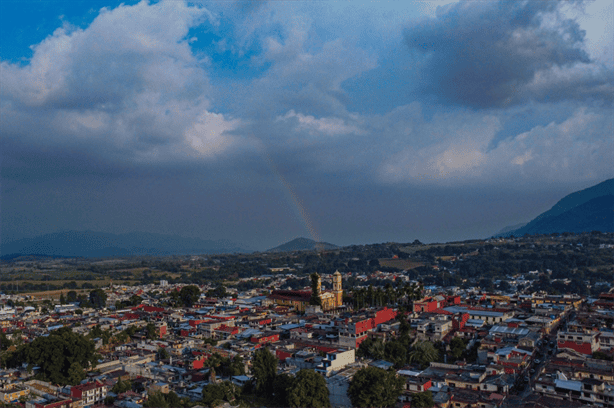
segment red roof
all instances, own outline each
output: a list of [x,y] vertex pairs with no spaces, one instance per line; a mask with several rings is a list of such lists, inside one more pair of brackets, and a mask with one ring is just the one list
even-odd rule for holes
[[283,290],[274,290],[268,297],[272,299],[302,301],[309,301],[311,297],[311,291],[305,291]]

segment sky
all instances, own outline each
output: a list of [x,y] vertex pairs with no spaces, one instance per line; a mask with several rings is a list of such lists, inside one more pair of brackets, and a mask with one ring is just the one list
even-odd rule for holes
[[119,233],[143,231],[209,239],[228,239],[262,251],[300,236],[342,245],[384,242],[440,242],[488,237],[504,227],[531,220],[567,194],[614,177],[614,3],[610,1],[317,1],[163,1],[1,0],[0,5],[0,88],[1,240],[7,241],[65,230],[86,230]]

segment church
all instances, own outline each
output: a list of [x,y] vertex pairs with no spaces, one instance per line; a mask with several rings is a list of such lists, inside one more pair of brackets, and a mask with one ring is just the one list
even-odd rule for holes
[[[288,306],[295,307],[296,311],[304,312],[308,306],[312,295],[312,291],[284,290],[274,290],[267,298],[267,304],[275,304],[281,306]],[[333,310],[342,306],[343,299],[342,276],[338,270],[333,275],[332,282],[332,290],[321,291],[321,279],[319,275],[317,277],[317,284],[316,286],[322,302],[322,310],[325,311]]]

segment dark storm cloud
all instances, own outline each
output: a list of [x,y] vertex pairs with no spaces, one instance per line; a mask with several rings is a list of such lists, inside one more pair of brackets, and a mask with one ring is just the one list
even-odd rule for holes
[[[542,100],[552,99],[581,98],[601,87],[609,88],[610,79],[603,73],[587,72],[590,59],[587,53],[582,49],[585,33],[575,21],[565,17],[559,9],[563,3],[552,1],[526,1],[472,2],[466,1],[439,9],[436,18],[426,20],[405,30],[405,41],[409,48],[425,55],[423,89],[450,103],[480,108],[499,107],[518,103],[531,98]],[[560,72],[584,65],[586,69],[571,72],[572,78]],[[596,97],[605,96],[606,92],[597,92]],[[573,86],[565,87],[570,81]]]

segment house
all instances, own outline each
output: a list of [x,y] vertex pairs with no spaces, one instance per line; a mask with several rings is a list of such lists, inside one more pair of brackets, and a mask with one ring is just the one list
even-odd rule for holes
[[6,404],[18,401],[20,397],[25,397],[29,395],[29,389],[24,386],[10,384],[0,390],[0,402]]
[[335,327],[337,327],[339,332],[339,346],[347,348],[358,348],[361,343],[367,338],[367,334],[375,330],[380,325],[395,319],[397,311],[385,307],[370,315],[365,314],[346,318],[335,321]]
[[168,383],[160,382],[158,382],[151,385],[148,390],[148,393],[151,394],[158,392],[165,394],[168,394],[170,391],[170,387]]
[[107,386],[100,382],[96,381],[92,382],[89,382],[85,384],[81,384],[70,388],[70,397],[81,400],[84,406],[87,405],[92,405],[102,403],[107,395]]
[[561,331],[557,333],[557,344],[559,349],[563,349],[568,348],[587,355],[592,355],[594,352],[599,350],[598,332],[585,333],[583,332],[565,332]]
[[327,353],[326,357],[321,363],[317,365],[315,371],[327,376],[331,375],[332,372],[338,371],[344,367],[355,362],[355,350],[351,349],[347,350],[341,349],[335,351]]

